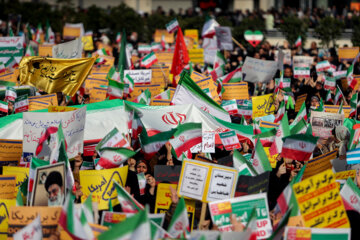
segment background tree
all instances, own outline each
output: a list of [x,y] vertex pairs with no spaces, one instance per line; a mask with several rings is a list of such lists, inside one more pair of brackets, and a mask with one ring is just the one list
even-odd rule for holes
[[318,25],[315,29],[316,37],[320,39],[321,41],[321,45],[327,48],[331,47],[329,46],[331,42],[335,48],[336,44],[336,39],[337,39],[341,36],[342,30],[344,27],[344,23],[337,19],[330,17],[326,17],[320,20]]
[[279,26],[279,30],[283,33],[286,39],[289,43],[292,46],[300,35],[302,40],[302,45],[304,45],[306,41],[307,37],[308,26],[307,22],[294,16],[290,16],[285,18],[284,17],[284,22]]

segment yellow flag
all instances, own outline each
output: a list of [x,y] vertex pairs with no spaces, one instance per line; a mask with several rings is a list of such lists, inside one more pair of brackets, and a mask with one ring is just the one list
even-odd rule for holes
[[76,59],[60,59],[35,56],[36,57],[25,57],[21,60],[19,68],[20,70],[20,81],[21,85],[30,85],[35,87],[48,93],[62,92],[69,96],[73,96],[81,86],[84,81],[87,77],[97,57]]

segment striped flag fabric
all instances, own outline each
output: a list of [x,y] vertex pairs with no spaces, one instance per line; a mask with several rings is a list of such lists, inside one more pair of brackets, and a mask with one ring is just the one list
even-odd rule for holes
[[140,64],[141,67],[149,68],[158,61],[158,60],[154,52],[150,52],[150,53],[142,58]]
[[38,44],[42,44],[41,37],[41,36],[43,33],[42,26],[40,22],[37,27],[37,29],[35,35],[35,42]]
[[140,94],[135,100],[134,102],[146,105],[149,105],[151,101],[151,93],[149,89],[148,88]]
[[274,122],[276,123],[281,121],[285,113],[285,103],[286,102],[282,101],[277,112],[275,116],[275,118]]
[[162,132],[161,132],[149,137],[145,128],[143,128],[139,138],[141,146],[142,151],[145,153],[145,158],[148,159],[152,158],[165,144],[165,143],[169,141],[171,137],[173,137],[174,133],[178,130],[175,128],[168,131]]
[[286,137],[290,135],[290,131],[288,121],[288,117],[286,113],[285,113],[283,118],[282,119],[278,128],[276,134],[274,141],[269,149],[270,156],[271,155],[279,154],[281,152],[283,144],[283,142],[282,138]]
[[169,224],[168,229],[169,234],[175,237],[175,238],[179,238],[182,236],[188,237],[190,231],[190,227],[189,222],[187,211],[184,198],[182,197],[181,197],[177,205],[174,213]]
[[[262,132],[261,131],[260,128],[256,128],[253,130],[261,133],[259,133],[252,137],[255,139],[261,140],[260,141],[264,147],[271,147],[275,139],[276,134],[277,132],[275,128],[272,129],[268,131]],[[255,123],[254,126],[255,127],[256,127]]]
[[134,88],[134,81],[129,74],[126,74],[124,80],[125,85],[124,92],[125,94],[129,94],[133,92]]
[[151,43],[151,49],[153,52],[157,52],[162,50],[162,46],[160,42],[155,42]]
[[51,44],[54,44],[55,42],[55,36],[54,32],[53,32],[49,22],[48,20],[46,23],[45,41],[46,42],[47,42]]
[[131,149],[120,147],[122,148],[114,147],[105,147],[100,149],[100,158],[96,166],[96,170],[103,169],[107,169],[119,167],[122,164],[129,158],[135,155],[137,152],[130,150]]
[[121,147],[126,148],[130,148],[130,145],[128,141],[124,135],[120,133],[116,127],[115,127],[98,143],[96,147],[95,146],[96,151],[100,152],[102,148],[108,147],[119,148]]
[[95,52],[100,56],[108,56],[109,55],[105,49],[106,48],[102,48],[100,49],[99,49]]
[[301,107],[297,115],[294,120],[291,124],[291,126],[295,126],[300,120],[301,122],[301,119],[305,119],[303,120],[307,121],[307,119],[306,106],[305,102],[304,102]]
[[77,209],[74,204],[75,196],[69,192],[66,199],[61,211],[59,220],[59,224],[72,238],[76,240],[85,239],[95,239],[93,233],[82,208]]
[[20,192],[20,188],[17,193],[16,200],[16,206],[24,206],[24,204],[21,191]]
[[308,128],[307,123],[304,119],[304,118],[302,119],[294,125],[289,125],[291,126],[290,130],[290,134],[292,135],[299,134],[305,134]]
[[319,74],[319,72],[324,72],[331,68],[329,61],[325,60],[325,61],[318,62],[316,65],[316,70]]
[[355,149],[347,151],[346,154],[346,158],[347,164],[356,164],[360,163],[360,148],[355,148]]
[[151,240],[152,238],[150,222],[149,220],[147,211],[143,210],[138,213],[111,227],[108,231],[104,232],[97,237],[98,240],[128,240],[132,239]]
[[336,79],[333,77],[325,76],[325,78],[324,89],[329,90],[334,90],[336,86]]
[[116,72],[116,68],[113,66],[112,66],[109,71],[106,77],[107,80],[112,79],[110,80],[120,81],[120,74],[117,70]]
[[351,110],[349,114],[349,118],[350,117],[358,115],[356,114],[357,112],[357,108],[359,104],[358,101],[358,94],[356,91],[355,95],[354,93],[350,100],[350,104]]
[[233,152],[233,164],[234,168],[238,170],[240,176],[241,175],[252,176],[256,176],[257,174],[257,173],[253,166],[240,152],[235,149]]
[[1,101],[0,99],[0,112],[8,113],[8,103],[4,101]]
[[209,17],[206,21],[202,29],[202,35],[201,33],[202,38],[213,38],[213,37],[215,34],[215,27],[219,27],[220,26],[218,22],[214,19]]
[[[219,67],[219,66],[223,66],[226,65],[227,62],[225,58],[221,52],[219,51],[217,51],[215,57],[213,65],[214,70],[215,69]],[[214,80],[215,82],[215,79]]]
[[346,76],[348,85],[351,89],[354,89],[357,84],[357,80],[354,78],[353,73],[354,64],[352,64],[352,66],[351,64],[349,68],[348,68]]
[[333,102],[332,95],[331,96],[331,92],[332,91],[328,90],[327,91],[325,99],[325,102]]
[[143,53],[147,54],[151,53],[151,45],[139,45],[138,47],[138,51],[139,53]]
[[233,71],[229,73],[224,76],[218,78],[217,80],[220,84],[227,83],[241,82],[242,80],[242,71],[241,67],[239,67]]
[[202,90],[190,77],[185,71],[181,73],[180,80],[173,96],[171,103],[174,105],[193,104],[204,111],[224,121],[231,122],[231,120],[228,112],[224,109],[217,103],[205,93]]
[[262,141],[256,141],[255,148],[255,150],[252,157],[252,164],[254,168],[258,174],[261,174],[267,171],[272,171],[272,167],[271,167],[270,163],[263,146],[261,142]]
[[298,36],[298,37],[295,42],[295,46],[298,47],[302,45],[302,41],[301,36]]
[[154,97],[154,99],[163,99],[170,100],[171,92],[171,91],[172,90],[168,89],[159,94]]
[[120,203],[122,210],[122,212],[129,213],[136,213],[142,210],[144,210],[144,207],[136,200],[121,186],[116,182],[114,180],[114,186],[117,192],[117,197]]
[[28,95],[27,94],[19,96],[15,100],[14,109],[15,113],[18,113],[28,111],[29,107]]
[[25,56],[35,56],[35,53],[32,47],[30,46],[32,45],[28,45],[26,49]]
[[170,143],[172,146],[178,158],[180,158],[181,154],[184,152],[188,151],[192,147],[202,142],[202,124],[200,123],[195,123],[189,122],[191,123],[185,123],[178,126],[173,139],[170,139]]
[[119,32],[117,32],[116,37],[116,43],[119,44],[121,40],[121,33]]
[[88,223],[95,223],[93,210],[92,203],[92,194],[90,194],[81,206],[82,210],[84,213]]
[[311,156],[316,146],[316,145],[318,138],[310,135],[302,134],[298,134],[294,135],[291,135],[282,139],[284,141],[282,150],[281,155],[283,157],[289,158],[295,160],[302,161],[304,161],[308,160]]
[[343,98],[344,95],[343,94],[340,88],[337,86],[335,94],[334,103],[334,105],[338,105],[339,102],[341,98]]
[[174,19],[167,24],[166,23],[166,28],[169,33],[173,33],[174,32],[179,28],[179,24],[176,18]]
[[359,188],[354,182],[351,178],[348,178],[346,182],[343,186],[340,192],[340,194],[344,203],[345,209],[348,210],[353,210],[358,212],[359,214],[360,212],[360,190]]
[[125,84],[109,79],[108,82],[109,85],[108,86],[107,93],[110,97],[112,99],[117,98],[122,99],[124,91],[124,88]]
[[137,176],[138,183],[139,187],[140,193],[141,196],[145,195],[146,180],[145,175],[143,172],[142,173],[138,173]]
[[257,230],[258,232],[257,221],[256,208],[254,207],[250,214],[249,219],[246,225],[245,230],[246,232],[250,232],[250,236],[246,239],[249,240],[256,240],[257,238]]

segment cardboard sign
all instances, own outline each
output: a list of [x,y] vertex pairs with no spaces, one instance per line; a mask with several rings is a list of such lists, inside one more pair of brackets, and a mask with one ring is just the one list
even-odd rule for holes
[[[157,187],[156,197],[155,208],[155,213],[166,213],[170,207],[171,203],[172,203],[171,198],[171,192],[169,187],[171,186],[173,189],[177,189],[177,184],[159,183]],[[191,227],[191,231],[193,229],[195,212],[195,201],[189,199],[185,199],[186,209],[187,207],[187,212],[189,220],[189,223]]]
[[200,48],[196,49],[190,49],[188,50],[189,56],[190,61],[195,64],[204,64],[204,49]]
[[344,48],[343,46],[343,48],[339,48],[338,51],[339,61],[349,61],[349,62],[353,61],[359,52],[359,47]]
[[[338,105],[324,105],[325,112],[334,113],[338,114],[339,108],[340,106]],[[343,106],[344,116],[346,118],[348,118],[351,111],[351,107],[349,106]]]
[[69,59],[80,58],[82,57],[82,43],[81,38],[77,38],[77,39],[59,44],[53,46],[52,51],[52,56],[55,58]]
[[347,170],[349,171],[336,172],[335,174],[336,180],[348,180],[346,179],[350,178],[354,179],[356,176],[356,170]]
[[303,175],[303,179],[306,179],[310,177],[320,173],[324,171],[332,168],[331,160],[335,159],[337,156],[337,149],[332,151],[314,158],[309,160],[306,167]]
[[10,207],[15,206],[16,204],[16,200],[14,199],[0,199],[0,207],[1,205],[0,212],[1,219],[0,224],[0,238],[1,240],[5,239],[9,239],[7,237],[9,236],[7,235],[8,229],[8,222],[10,215]]
[[218,164],[211,164],[187,159],[183,161],[182,166],[181,174],[179,180],[178,194],[187,197],[207,202],[219,200],[228,199],[234,196],[237,180],[237,169],[216,165]]
[[54,45],[55,44],[47,44],[45,45],[39,45],[38,50],[38,56],[45,57],[53,57],[52,49]]
[[59,219],[61,211],[61,207],[33,207],[19,206],[15,206],[15,200],[14,204],[9,210],[8,230],[7,231],[8,235],[8,239],[13,239],[13,235],[18,231],[26,226],[30,223],[40,214],[43,234],[43,239],[49,239],[50,235],[54,233],[57,229]]
[[167,43],[174,43],[174,33],[170,33],[165,29],[156,29],[154,36],[154,41],[157,42],[161,42],[163,36],[164,36],[166,44]]
[[169,76],[169,71],[170,71],[168,66],[154,65],[151,68],[152,72],[151,81],[152,84],[159,84],[165,87],[167,86],[170,81]]
[[332,135],[331,132],[336,126],[342,126],[344,121],[344,115],[335,113],[319,112],[315,111],[311,111],[311,116],[310,121],[312,128],[312,129],[314,136],[324,137],[328,137]]
[[158,64],[163,64],[171,69],[173,57],[174,53],[172,52],[156,52],[155,55],[158,60]]
[[[93,66],[89,75],[100,74],[107,74],[110,70],[113,65],[108,64],[104,64],[104,65],[95,66],[95,65]],[[102,57],[104,57],[103,55]]]
[[108,90],[107,88],[99,87],[95,87],[90,90],[90,103],[100,102],[105,100],[107,95]]
[[220,138],[223,145],[227,151],[230,151],[234,149],[238,149],[242,147],[241,146],[239,142],[239,140],[237,136],[235,130],[231,131],[219,133]]
[[243,65],[242,68],[243,75],[244,81],[256,83],[259,82],[266,82],[272,79],[274,76],[278,68],[278,64],[276,61],[264,60],[257,59],[247,56]]
[[269,184],[269,180],[270,172],[268,171],[256,176],[252,176],[240,175],[238,179],[236,190],[235,197],[247,195],[255,194],[263,192],[268,192]]
[[253,119],[264,116],[272,114],[274,114],[275,110],[275,106],[274,104],[275,100],[273,94],[269,94],[260,96],[254,97],[252,97],[252,115]]
[[39,110],[47,108],[50,106],[57,106],[58,104],[57,94],[55,93],[53,94],[44,95],[38,96],[34,96],[28,97],[29,105],[29,111]]
[[202,137],[202,147],[201,152],[206,153],[215,153],[215,132],[203,132]]
[[79,27],[64,26],[63,31],[63,38],[66,39],[73,39],[81,36],[81,28]]
[[248,83],[246,82],[240,82],[238,83],[224,83],[223,86],[225,90],[222,96],[222,99],[225,100],[229,100],[234,99],[238,100],[243,99],[249,99],[249,94]]
[[299,112],[299,111],[301,108],[302,104],[306,101],[307,95],[308,94],[303,94],[299,96],[298,96],[295,103],[295,112]]
[[306,227],[317,228],[349,228],[350,226],[348,219],[335,178],[334,173],[329,169],[293,185],[293,191],[299,206],[300,213],[303,217]]
[[[39,138],[45,133],[46,129],[50,126],[58,127],[61,122],[63,131],[67,145],[67,152],[69,159],[75,157],[78,153],[83,151],[83,143],[85,123],[86,111],[86,106],[71,112],[52,113],[44,112],[23,112],[23,155],[25,159],[28,159],[35,154],[36,147],[37,147]],[[52,141],[54,145],[55,141]],[[50,146],[51,148],[55,146]]]
[[199,33],[197,29],[185,29],[184,34],[185,38],[186,37],[192,38],[195,42],[196,45],[198,43]]
[[12,55],[14,57],[17,63],[21,63],[20,62],[24,54],[24,47],[23,49],[25,39],[22,35],[17,37],[0,37],[0,62],[6,63]]
[[29,168],[13,166],[3,166],[3,174],[6,175],[12,175],[16,177],[16,183],[15,190],[16,194],[19,190],[19,187],[25,182],[29,175]]
[[209,203],[209,207],[213,223],[217,225],[220,231],[231,231],[232,224],[231,226],[230,220],[231,214],[235,214],[237,217],[241,217],[241,222],[246,226],[249,219],[254,208],[256,209],[257,225],[257,230],[256,234],[259,239],[267,239],[271,235],[272,231],[272,227],[269,215],[269,209],[267,201],[267,197],[266,193],[265,193],[251,195],[234,198],[227,200],[217,201]]
[[181,171],[181,166],[177,165],[173,166],[161,165],[155,165],[154,170],[154,177],[155,179],[157,184],[163,182],[168,182],[173,184],[177,184],[178,183]]
[[[283,60],[282,64],[287,65],[285,64],[290,65],[291,65],[291,50],[289,49],[283,49],[282,52],[284,56],[283,55]],[[274,60],[277,61],[279,60],[279,51],[277,50],[275,50]]]
[[86,51],[93,51],[94,49],[93,41],[92,36],[83,36],[81,39],[83,46],[83,50]]
[[159,84],[153,84],[149,85],[134,85],[134,90],[131,94],[131,96],[128,100],[128,101],[132,101],[136,99],[141,93],[147,89],[151,92],[151,96],[155,96],[159,94],[163,91],[163,87]]
[[22,141],[20,140],[16,140],[0,139],[0,166],[8,166],[6,165],[13,164],[18,165],[19,162],[21,158],[22,152]]
[[83,203],[89,195],[92,194],[92,201],[98,203],[98,209],[103,210],[108,209],[109,199],[111,199],[113,206],[119,203],[117,197],[117,193],[115,190],[113,179],[114,180],[124,187],[126,182],[128,170],[127,166],[123,167],[110,169],[98,170],[80,170],[80,181],[82,188],[83,195],[81,199]]
[[16,176],[10,175],[0,175],[0,190],[1,188],[0,195],[0,199],[14,199],[16,196],[17,192],[15,192],[16,182]]
[[149,84],[151,83],[152,75],[152,70],[150,69],[143,69],[139,70],[125,70],[124,72],[124,76],[128,75],[134,80],[134,84]]
[[235,116],[233,115],[238,115],[239,112],[238,109],[237,101],[234,99],[230,100],[222,100],[221,105],[222,108],[226,110],[229,114]]
[[217,92],[217,88],[218,84],[217,83],[213,81],[211,77],[207,77],[205,78],[200,80],[196,80],[195,82],[203,91],[206,90],[207,90],[212,99],[217,102],[220,103],[221,101]]

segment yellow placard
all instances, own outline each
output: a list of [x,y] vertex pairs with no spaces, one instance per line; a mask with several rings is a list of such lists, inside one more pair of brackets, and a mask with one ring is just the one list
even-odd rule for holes
[[[111,46],[104,44],[101,42],[97,42],[96,45],[97,45],[97,49],[100,49],[104,48],[108,55],[109,54],[111,56],[112,56],[113,48]],[[93,54],[97,54],[95,51]],[[100,56],[103,57],[107,57],[105,56]]]
[[22,141],[20,140],[0,139],[0,166],[5,166],[11,164],[19,165],[18,164],[22,155]]
[[61,207],[43,207],[15,206],[15,201],[14,204],[9,211],[8,229],[7,231],[9,235],[8,240],[12,239],[13,234],[20,230],[29,224],[39,215],[40,215],[43,234],[43,239],[49,239],[50,235],[56,232],[61,211]]
[[47,44],[45,45],[39,45],[38,52],[38,56],[45,57],[52,57],[52,47],[55,45],[51,44]]
[[80,37],[81,33],[81,28],[79,27],[74,27],[64,26],[63,31],[63,38],[66,39],[70,39]]
[[217,92],[218,83],[217,85],[217,83],[213,81],[211,77],[207,77],[205,78],[200,80],[196,80],[195,83],[203,90],[208,89],[211,95],[212,99],[220,104],[221,102],[221,101]]
[[261,120],[259,124],[259,127],[266,128],[276,128],[281,124],[277,123],[276,123],[264,121]]
[[109,73],[103,73],[99,72],[101,73],[95,72],[97,73],[92,73],[88,75],[88,78],[93,78],[98,79],[107,80],[107,74]]
[[50,106],[56,106],[58,105],[57,94],[55,93],[53,94],[44,95],[38,96],[34,96],[28,97],[29,105],[29,111],[38,110],[44,109],[49,107]]
[[189,56],[190,61],[195,64],[204,64],[204,50],[203,48],[199,48],[197,49],[190,49],[188,50]]
[[10,214],[10,211],[9,211],[11,207],[16,205],[16,200],[14,199],[0,199],[0,214],[2,221],[0,221],[0,240],[6,240],[8,236],[7,237],[8,227],[8,222]]
[[111,199],[113,206],[119,203],[117,199],[117,192],[113,189],[115,189],[113,181],[114,180],[124,187],[126,182],[128,170],[128,166],[123,167],[110,169],[98,170],[81,170],[79,176],[80,174],[80,181],[82,188],[83,195],[81,199],[83,203],[89,195],[92,194],[92,201],[98,203],[98,209],[103,210],[108,209],[109,199]]
[[17,83],[17,78],[19,74],[19,70],[17,68],[14,72],[10,72],[5,74],[0,75],[0,81],[4,81]]
[[359,52],[359,47],[352,47],[350,48],[339,48],[338,51],[339,60],[341,61],[345,60],[347,61],[351,61],[356,57]]
[[[108,230],[110,228],[101,225],[89,223],[89,225],[95,238],[102,233]],[[60,226],[59,225],[60,233],[60,239],[63,240],[73,240],[73,238]]]
[[187,159],[183,160],[181,172],[179,179],[179,185],[177,191],[179,196],[183,196],[187,198],[201,200],[202,202],[206,202],[224,199],[225,197],[230,198],[234,196],[237,182],[238,172],[236,169],[232,168],[209,163],[201,162]]
[[[161,183],[159,183],[157,187],[156,197],[155,208],[155,213],[166,213],[168,210],[172,202],[171,199],[171,192],[169,187],[171,186],[172,188],[176,190],[177,188],[177,184]],[[191,231],[193,228],[194,223],[195,207],[195,201],[189,199],[185,199],[186,206],[188,215],[188,217],[190,221]]]
[[131,97],[127,100],[131,101],[135,100],[141,93],[147,89],[151,92],[151,96],[153,97],[161,93],[164,89],[160,84],[141,85],[139,85],[135,84],[133,92],[131,93]]
[[171,99],[151,99],[151,101],[150,105],[153,106],[169,106],[171,102]]
[[271,156],[270,152],[269,151],[270,147],[264,147],[265,152],[269,160],[270,164],[272,168],[276,168],[277,161],[276,159],[279,154],[276,154]]
[[107,88],[99,87],[94,87],[89,91],[90,93],[90,103],[100,102],[105,100],[107,95]]
[[194,40],[196,44],[198,43],[199,33],[197,29],[185,29],[184,34],[184,36],[189,37],[193,39],[194,39]]
[[151,68],[152,71],[151,84],[159,84],[165,87],[166,87],[169,82],[170,82],[169,75],[169,71],[170,71],[168,66],[160,66],[158,65],[154,66],[154,64]]
[[206,78],[208,77],[198,72],[194,71],[190,74],[192,75],[190,76],[193,81],[196,81],[201,80]]
[[164,64],[164,65],[169,67],[169,69],[171,69],[173,58],[174,53],[172,52],[157,52],[155,53],[157,60],[158,58],[158,64]]
[[303,179],[305,179],[322,172],[328,169],[331,169],[332,167],[330,160],[335,159],[337,156],[337,149],[332,151],[314,158],[307,161],[307,165],[304,172],[303,177]]
[[104,65],[96,66],[95,65],[93,66],[89,75],[100,74],[107,74],[110,70],[112,66],[112,65],[105,63]]
[[81,40],[82,40],[83,48],[84,51],[93,51],[94,49],[93,41],[92,36],[83,36]]
[[301,215],[299,216],[294,216],[290,217],[288,222],[287,226],[300,227],[304,227],[305,225],[304,221]]
[[194,48],[194,39],[193,39],[189,37],[184,37],[185,44],[187,49],[189,50]]
[[237,99],[235,100],[249,99],[249,94],[248,83],[246,82],[240,82],[238,83],[224,83],[223,86],[224,90],[222,97],[223,100],[228,100]]
[[[341,106],[337,105],[324,105],[325,111],[325,112],[334,113],[338,113],[339,107]],[[346,118],[348,118],[351,111],[351,107],[349,106],[343,106],[344,116]]]
[[306,100],[307,96],[307,94],[303,94],[299,96],[298,96],[295,103],[295,112],[298,112],[300,109],[302,105]]
[[76,110],[78,109],[74,107],[60,106],[49,106],[48,108],[48,112],[67,112]]
[[293,191],[299,206],[300,213],[303,217],[306,227],[317,228],[349,228],[350,226],[344,205],[339,191],[337,182],[335,180],[335,174],[329,169],[293,185]]
[[353,179],[356,177],[356,170],[347,170],[349,171],[336,172],[335,174],[336,180],[347,180],[349,177]]
[[16,176],[12,175],[0,175],[0,190],[1,188],[0,195],[0,199],[14,199],[16,196],[17,192],[15,191],[16,183]]
[[162,38],[162,36],[164,36],[166,44],[167,43],[173,43],[174,41],[174,33],[170,33],[165,29],[156,29],[154,37],[154,41],[157,42],[161,42]]
[[267,95],[252,97],[252,115],[254,119],[258,117],[266,116],[267,115],[274,114],[275,110],[275,106],[274,104],[275,100],[273,94],[267,94]]
[[88,77],[85,81],[85,92],[91,91],[94,87],[95,87],[99,88],[101,85],[106,86],[108,86],[108,80],[100,78],[98,78]]
[[25,182],[29,175],[29,168],[13,166],[4,166],[3,169],[3,174],[6,175],[12,175],[16,176],[16,190],[14,191],[18,192],[19,191],[19,187]]

